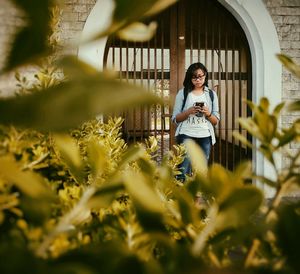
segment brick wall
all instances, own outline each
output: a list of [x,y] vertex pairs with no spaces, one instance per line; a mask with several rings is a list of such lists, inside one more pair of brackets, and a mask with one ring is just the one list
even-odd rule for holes
[[[291,57],[296,63],[300,65],[300,0],[264,0],[266,6],[270,13],[276,28],[280,42],[281,52]],[[300,80],[283,68],[282,81],[282,100],[285,101],[300,99]],[[285,127],[289,126],[292,122],[299,118],[300,114],[296,112],[290,113],[285,112],[282,116],[282,126]],[[293,143],[290,146],[289,152],[293,154],[300,150],[300,144]],[[284,164],[288,163],[287,157],[284,157]]]
[[[0,16],[1,20],[0,29],[0,70],[3,69],[5,62],[7,58],[7,52],[10,45],[12,39],[17,30],[17,27],[22,25],[24,22],[24,18],[21,12],[17,10],[11,1],[5,0],[0,0]],[[9,75],[1,76],[0,74],[0,96],[5,96],[10,94],[13,90],[15,86],[14,77],[14,73],[10,73]]]
[[[62,6],[62,16],[60,26],[60,31],[59,36],[62,44],[67,46],[64,53],[77,55],[77,43],[85,22],[92,8],[97,0],[65,0]],[[15,8],[11,1],[7,0],[0,0],[0,16],[1,20],[0,29],[0,69],[2,69],[6,59],[9,46],[16,31],[18,26],[21,26],[25,21],[22,13]],[[13,94],[16,86],[16,82],[14,78],[14,72],[4,76],[0,76],[0,96],[7,96]],[[33,77],[34,68],[22,68],[20,72],[30,79],[34,78]]]
[[68,53],[77,55],[77,51],[78,49],[76,45],[75,45],[79,38],[82,31],[87,18],[91,10],[97,1],[98,0],[66,0],[62,7],[61,32],[60,36],[63,43],[69,45],[68,49]]

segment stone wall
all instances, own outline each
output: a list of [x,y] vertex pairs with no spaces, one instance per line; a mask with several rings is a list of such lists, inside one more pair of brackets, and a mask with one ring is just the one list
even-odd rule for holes
[[[269,11],[275,25],[280,43],[281,52],[289,56],[298,64],[300,64],[300,0],[264,0],[267,8]],[[298,79],[290,73],[283,67],[282,82],[282,101],[300,100],[300,79]],[[287,127],[299,117],[300,113],[295,112],[293,113],[284,113],[282,116],[282,126]],[[300,144],[294,144],[296,143],[290,145],[290,153],[296,153],[300,148]],[[284,164],[287,164],[288,160],[284,156]]]
[[76,45],[79,39],[84,26],[86,20],[91,10],[97,1],[98,0],[65,0],[62,8],[61,31],[60,36],[63,44],[68,45],[68,53],[77,55],[78,48]]
[[[10,0],[0,0],[0,16],[1,20],[0,29],[0,70],[3,69],[5,62],[7,58],[7,52],[13,37],[16,32],[18,27],[24,23],[24,18],[21,12],[17,10]],[[5,96],[10,94],[13,90],[15,86],[14,77],[14,72],[4,76],[0,74],[0,96]]]
[[[78,46],[78,41],[85,22],[92,8],[97,0],[65,0],[61,6],[62,14],[60,25],[60,31],[59,35],[62,45],[67,46],[63,53],[77,55]],[[18,26],[24,25],[24,17],[20,11],[12,4],[12,1],[6,0],[0,0],[0,16],[1,20],[0,29],[0,69],[4,68],[5,61],[7,57],[8,49],[15,33],[16,33]],[[0,96],[6,96],[13,95],[16,88],[16,82],[14,78],[14,72],[1,76],[0,74]],[[33,79],[34,68],[30,67],[20,69],[20,72],[29,79]]]

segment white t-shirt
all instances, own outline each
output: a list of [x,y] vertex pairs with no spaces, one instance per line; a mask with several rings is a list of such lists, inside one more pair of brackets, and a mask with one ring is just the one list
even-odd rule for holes
[[[179,134],[183,134],[187,135],[191,137],[201,138],[208,137],[210,136],[209,125],[208,127],[208,122],[203,113],[199,113],[197,114],[191,114],[187,119],[182,122]],[[188,95],[186,102],[186,108],[189,108],[193,106],[197,102],[204,102],[204,105],[207,106],[207,102],[206,97],[204,93],[200,95],[194,95],[191,91]]]

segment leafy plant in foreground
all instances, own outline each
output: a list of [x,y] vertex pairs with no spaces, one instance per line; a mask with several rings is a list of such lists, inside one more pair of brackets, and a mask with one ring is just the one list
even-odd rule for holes
[[[94,120],[82,125],[80,129],[74,130],[75,126],[101,112],[108,113],[144,102],[148,104],[157,102],[156,98],[131,85],[119,83],[105,73],[100,73],[83,63],[71,58],[63,58],[62,64],[67,80],[56,85],[44,85],[38,92],[17,98],[1,99],[0,104],[0,122],[6,126],[1,127],[0,166],[0,261],[0,273],[20,273],[27,269],[32,273],[238,273],[297,273],[299,265],[294,251],[299,241],[299,203],[282,207],[281,198],[288,187],[299,184],[299,154],[289,156],[292,164],[281,170],[276,164],[275,153],[281,152],[290,142],[299,142],[299,119],[289,129],[279,129],[278,118],[283,105],[279,105],[270,113],[268,100],[264,97],[257,106],[250,102],[254,115],[239,122],[259,141],[257,148],[236,134],[246,145],[259,150],[274,167],[276,178],[266,178],[259,174],[254,175],[250,163],[242,163],[233,173],[218,165],[206,166],[201,152],[193,143],[187,144],[195,172],[184,186],[174,179],[177,164],[182,158],[183,148],[177,147],[159,166],[153,159],[157,144],[154,138],[149,139],[147,145],[128,147],[120,137],[121,118],[110,119],[106,125]],[[168,1],[149,1],[128,2],[125,10],[122,1],[116,1],[117,7],[113,16],[112,25],[101,36],[127,27],[139,17],[146,15],[165,5]],[[263,194],[256,186],[244,184],[250,179],[259,180],[275,188],[276,192],[275,198],[269,203],[264,200]],[[6,68],[10,69],[43,52],[38,45],[26,56],[10,59]],[[31,22],[39,22],[30,5],[24,4],[23,9],[30,17]],[[12,127],[11,123],[15,125],[53,131],[49,134]],[[206,200],[205,204],[195,204],[194,198],[200,192]],[[42,11],[47,10],[49,1],[38,3]],[[292,108],[299,110],[297,101]],[[70,135],[65,129],[73,129]],[[49,23],[45,20],[42,27]]]

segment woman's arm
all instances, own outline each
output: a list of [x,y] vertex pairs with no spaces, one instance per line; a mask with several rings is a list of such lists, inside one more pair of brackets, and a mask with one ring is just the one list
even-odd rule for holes
[[[207,113],[206,117],[213,125],[217,125],[220,119],[219,107],[219,103],[217,94],[213,89],[214,99],[212,103],[212,111]],[[211,113],[211,117],[210,115]]]
[[189,115],[193,114],[197,114],[200,110],[200,107],[194,106],[191,107],[184,111],[177,114],[175,119],[177,123],[181,122],[185,120],[189,117]]
[[213,113],[213,110],[211,113],[208,108],[209,107],[204,106],[200,111],[201,112],[205,115],[206,119],[208,119],[211,123],[213,125],[217,125],[217,124],[219,120]]

